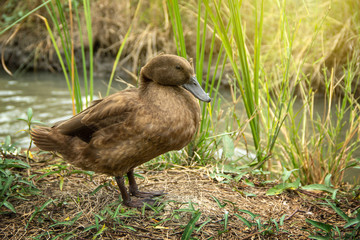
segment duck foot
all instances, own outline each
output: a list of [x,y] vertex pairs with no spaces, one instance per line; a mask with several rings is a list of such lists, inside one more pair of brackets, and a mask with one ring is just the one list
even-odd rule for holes
[[142,198],[152,198],[158,196],[160,196],[166,194],[166,193],[162,191],[148,192],[142,192],[138,190],[138,186],[136,182],[133,169],[131,169],[127,174],[129,182],[129,191],[132,196],[134,196]]
[[143,192],[136,190],[138,191],[131,191],[131,188],[130,191],[131,195],[136,197],[143,198],[151,198],[164,195],[168,193],[161,191],[147,192]]
[[[135,199],[131,199],[130,195],[125,186],[124,182],[124,178],[121,176],[116,176],[115,179],[119,187],[119,188],[123,202],[124,205],[130,207],[142,208],[146,202],[148,205],[155,206],[156,206],[160,203],[150,198]],[[146,206],[146,208],[147,210],[152,209],[148,206]],[[139,191],[134,191],[137,192]]]
[[[157,206],[158,204],[158,202],[152,199],[146,198],[144,199],[135,199],[127,201],[123,201],[123,204],[128,207],[141,208],[143,207],[145,203],[151,206]],[[147,206],[144,208],[148,210],[151,209],[149,206]]]

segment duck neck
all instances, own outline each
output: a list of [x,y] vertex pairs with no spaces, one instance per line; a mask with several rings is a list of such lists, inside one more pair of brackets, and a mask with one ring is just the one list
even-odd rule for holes
[[140,78],[139,91],[139,96],[142,101],[151,112],[157,115],[156,117],[161,118],[164,123],[166,121],[172,124],[180,119],[187,119],[182,121],[185,125],[192,124],[197,128],[199,121],[200,113],[200,109],[198,101],[192,94],[180,86],[170,86],[160,85],[152,81]]
[[151,105],[159,109],[164,110],[168,108],[172,108],[173,104],[178,104],[178,101],[181,101],[182,91],[181,87],[175,86],[167,86],[158,84],[150,80],[142,79],[139,85],[139,94],[140,98],[142,98],[144,103]]
[[139,92],[139,96],[145,100],[144,102],[154,105],[160,108],[166,108],[168,107],[172,109],[177,104],[183,104],[188,107],[193,105],[196,106],[198,105],[198,101],[194,98],[192,94],[180,86],[167,86],[158,84],[148,79],[144,75],[140,74]]
[[139,83],[139,88],[140,92],[144,92],[147,87],[147,85],[152,81],[148,79],[147,79],[142,72],[141,70],[140,74]]
[[139,96],[142,97],[149,98],[151,94],[152,90],[151,92],[152,85],[155,83],[149,79],[147,79],[141,72],[140,76],[139,89]]

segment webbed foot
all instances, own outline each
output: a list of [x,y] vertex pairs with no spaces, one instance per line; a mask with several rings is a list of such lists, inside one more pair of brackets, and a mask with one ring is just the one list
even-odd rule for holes
[[138,188],[137,184],[135,180],[134,171],[132,168],[127,174],[129,182],[129,191],[132,196],[134,196],[142,198],[152,198],[158,196],[160,196],[166,194],[166,193],[162,191],[148,192],[142,192],[138,190]]
[[[151,206],[156,206],[157,204],[157,202],[155,200],[147,198],[143,199],[134,199],[127,201],[123,201],[123,203],[125,206],[137,208],[141,208],[143,207],[145,203]],[[144,208],[148,210],[151,209],[149,206],[147,206]]]
[[132,196],[135,196],[141,198],[151,198],[164,195],[164,194],[168,194],[162,191],[147,192],[143,192],[136,190],[135,191],[131,189],[130,188],[130,192]]

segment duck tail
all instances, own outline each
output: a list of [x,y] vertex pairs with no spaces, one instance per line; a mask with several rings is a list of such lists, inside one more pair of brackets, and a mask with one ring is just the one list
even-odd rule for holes
[[41,128],[32,129],[30,133],[30,134],[35,145],[41,149],[47,151],[53,151],[62,152],[64,149],[63,143],[66,143],[69,137],[59,133],[56,129],[48,127],[39,127]]

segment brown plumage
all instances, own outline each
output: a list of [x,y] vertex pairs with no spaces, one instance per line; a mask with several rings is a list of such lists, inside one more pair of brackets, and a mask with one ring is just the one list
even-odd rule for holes
[[41,127],[32,130],[31,135],[34,142],[40,149],[59,152],[70,163],[80,168],[114,176],[120,188],[124,204],[128,206],[141,207],[144,201],[152,204],[153,200],[148,198],[137,200],[131,200],[128,192],[124,184],[123,175],[127,173],[129,180],[129,189],[131,194],[140,197],[154,197],[162,193],[149,193],[139,192],[133,174],[133,169],[137,166],[171,150],[179,150],[189,143],[197,130],[200,118],[200,110],[198,102],[193,96],[209,103],[210,99],[197,82],[192,68],[188,61],[178,56],[164,54],[153,58],[143,67],[140,73],[140,83],[139,88],[121,91],[103,99],[94,101],[91,106],[68,120],[57,123],[52,127]]

